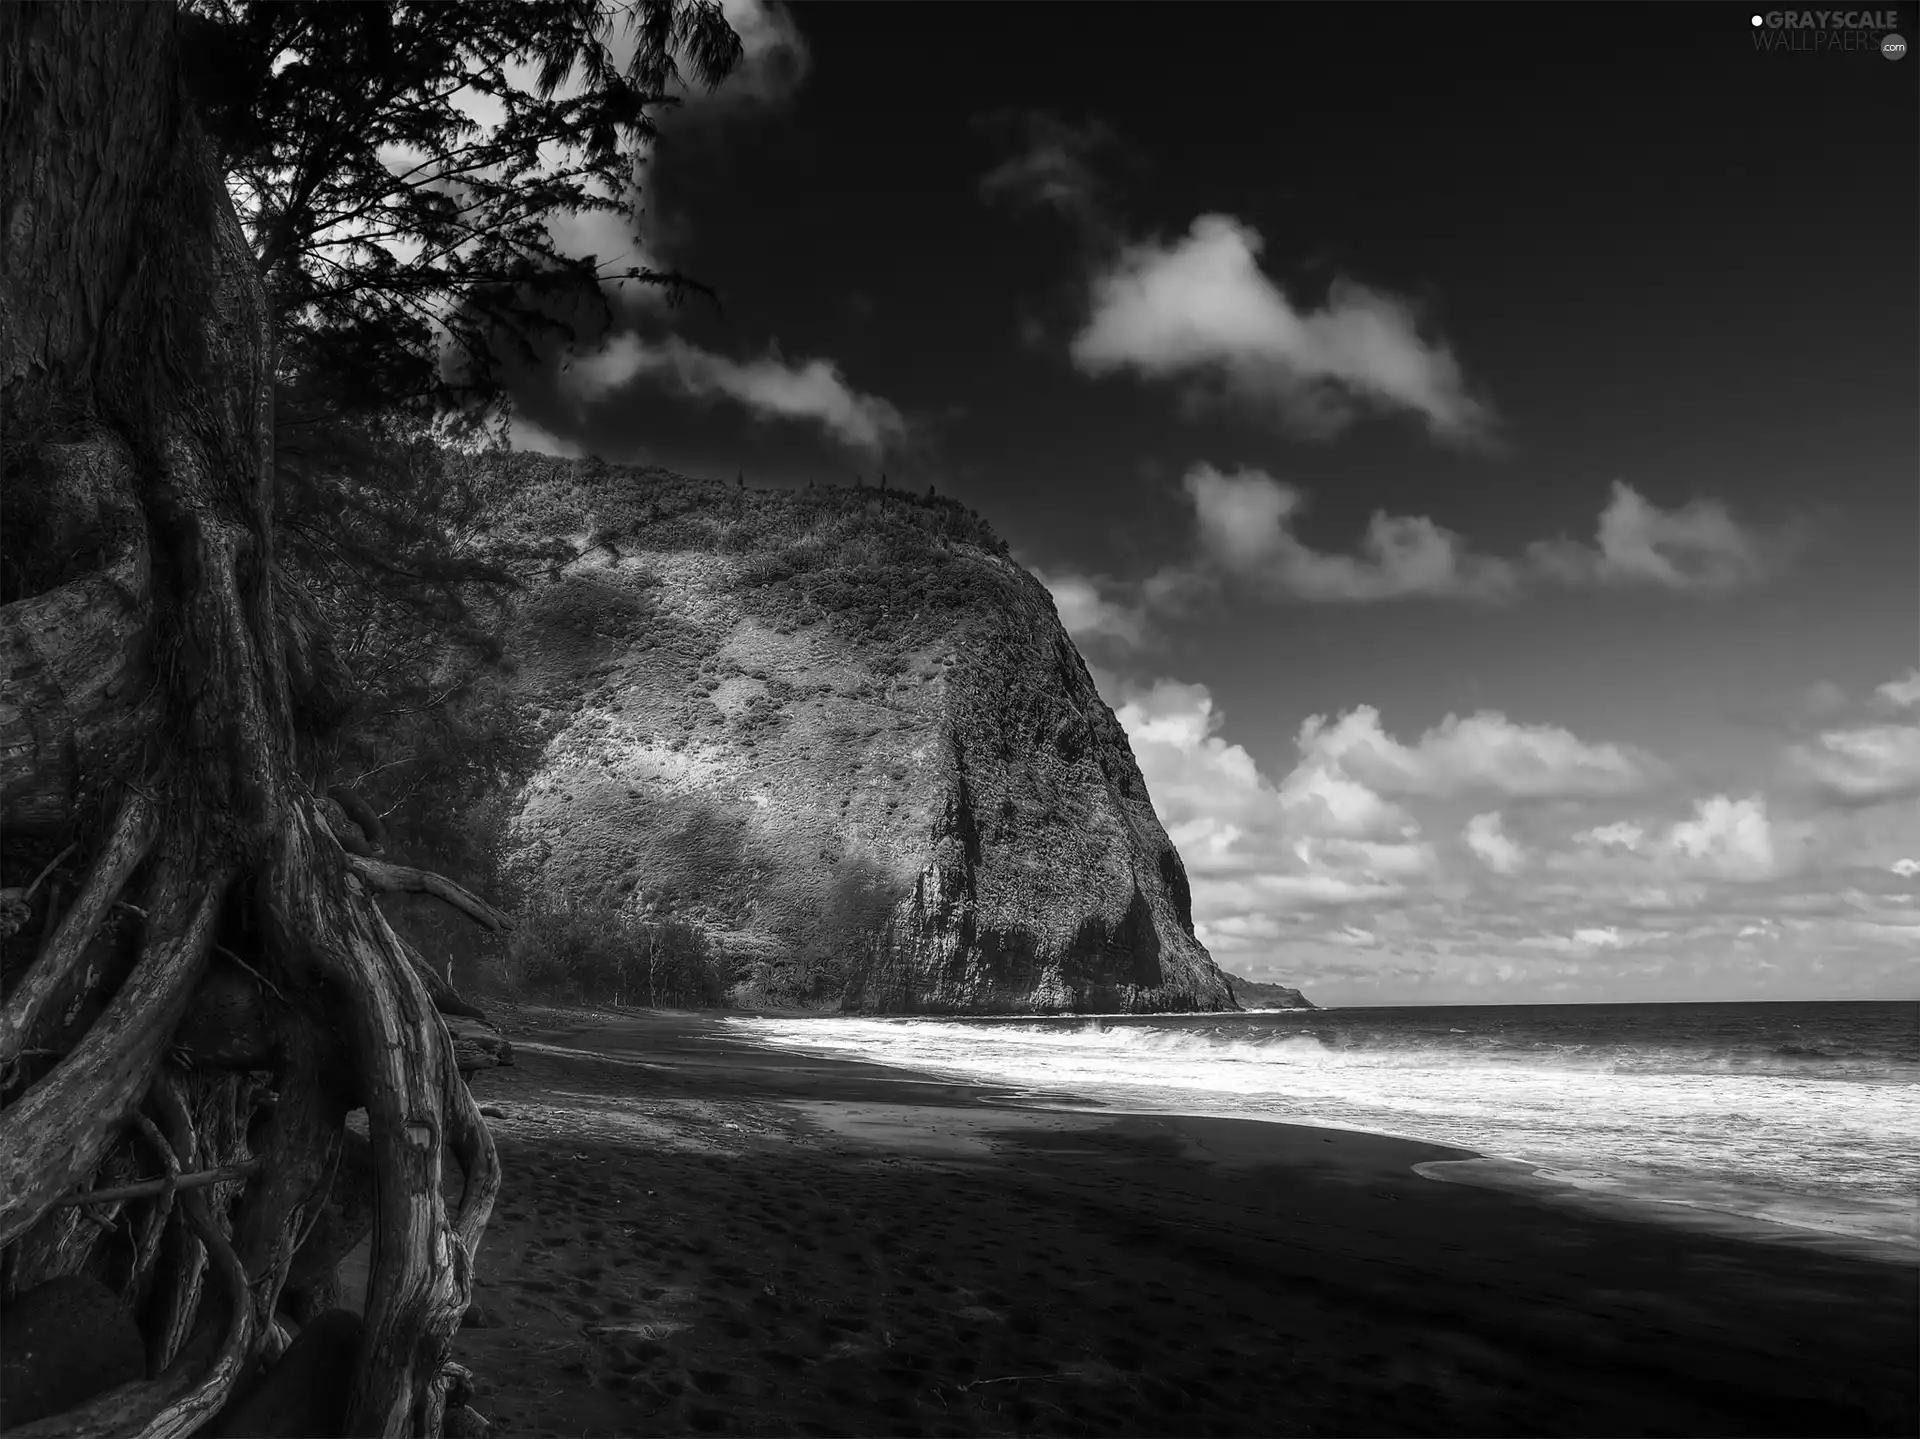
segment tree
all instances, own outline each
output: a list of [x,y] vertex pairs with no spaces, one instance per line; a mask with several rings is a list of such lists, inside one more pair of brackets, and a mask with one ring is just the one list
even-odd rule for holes
[[[373,1201],[374,1260],[364,1328],[343,1381],[344,1433],[437,1434],[450,1385],[445,1360],[499,1180],[493,1145],[462,1078],[443,1014],[463,1004],[386,923],[374,898],[395,889],[433,893],[488,928],[506,919],[454,883],[376,857],[377,825],[328,799],[330,746],[357,688],[322,608],[285,566],[275,507],[277,325],[298,378],[320,380],[343,353],[419,359],[421,334],[397,318],[437,294],[477,315],[541,270],[531,252],[449,249],[442,290],[369,257],[365,291],[313,239],[332,206],[377,198],[328,180],[365,159],[328,119],[312,118],[308,139],[345,157],[288,171],[305,179],[267,214],[267,248],[251,245],[188,81],[191,17],[170,5],[37,5],[0,8],[0,407],[0,881],[0,1291],[10,1298],[76,1275],[109,1287],[140,1324],[146,1375],[31,1423],[9,1409],[9,1433],[188,1435],[214,1416],[297,1322],[321,1334],[328,1265],[314,1255],[350,1174],[365,1169]],[[387,25],[368,7],[290,7],[308,39],[275,49],[268,65],[304,53],[319,86],[326,66],[393,38],[412,64],[430,35],[450,67],[470,52],[432,16],[540,12],[526,44],[559,65],[567,16],[592,41],[600,14],[579,3],[519,7],[392,5]],[[466,224],[430,202],[397,201],[395,227]],[[674,41],[672,6],[641,6],[642,24]],[[221,6],[215,23],[278,26],[279,18]],[[498,193],[499,244],[511,251],[518,210]],[[358,1142],[345,1117],[364,1107],[369,1137]],[[336,278],[309,284],[295,255]],[[632,113],[653,92],[627,90]]]
[[650,110],[679,102],[669,89],[683,78],[712,88],[739,64],[743,47],[714,0],[463,0],[463,4],[307,0],[192,0],[186,17],[192,86],[280,325],[280,373],[315,397],[352,409],[389,410],[399,403],[484,414],[502,400],[501,353],[532,360],[535,340],[605,319],[604,279],[662,286],[673,299],[710,290],[678,272],[563,254],[547,227],[555,216],[628,212],[637,151],[658,139]]

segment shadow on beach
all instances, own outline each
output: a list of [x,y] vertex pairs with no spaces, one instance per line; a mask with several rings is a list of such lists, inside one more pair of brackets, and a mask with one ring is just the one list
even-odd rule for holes
[[477,1308],[455,1351],[480,1379],[477,1405],[503,1435],[760,1434],[1913,1434],[1920,1339],[1914,1266],[1816,1244],[1759,1243],[1716,1228],[1638,1223],[1520,1189],[1436,1182],[1413,1167],[1472,1160],[1461,1151],[1380,1136],[1278,1124],[1053,1108],[866,1064],[772,1053],[738,1042],[711,1016],[543,1013],[509,1021],[519,1062],[475,1081],[501,1148],[507,1178],[478,1263]]

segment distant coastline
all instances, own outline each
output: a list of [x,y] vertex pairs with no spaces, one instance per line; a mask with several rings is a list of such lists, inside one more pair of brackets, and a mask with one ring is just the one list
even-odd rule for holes
[[1318,1008],[1296,988],[1280,985],[1259,982],[1221,970],[1233,997],[1243,1010],[1274,1010],[1313,1009]]

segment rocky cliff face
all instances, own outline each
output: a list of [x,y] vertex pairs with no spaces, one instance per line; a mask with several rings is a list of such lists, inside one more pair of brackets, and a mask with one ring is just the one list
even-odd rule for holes
[[550,892],[697,920],[735,966],[742,998],[798,999],[872,1013],[1223,1010],[1237,1007],[1221,973],[1193,934],[1185,868],[1157,819],[1129,746],[1039,583],[1012,562],[982,522],[952,501],[855,489],[755,492],[643,470],[519,455],[501,463],[519,526],[567,538],[575,555],[526,597],[511,650],[526,693],[547,708],[553,737],[503,839],[510,866]]

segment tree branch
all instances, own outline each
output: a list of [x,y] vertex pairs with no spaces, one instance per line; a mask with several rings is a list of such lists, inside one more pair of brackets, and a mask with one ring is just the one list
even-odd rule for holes
[[349,854],[346,858],[347,867],[371,889],[381,893],[426,893],[444,901],[490,931],[505,931],[515,927],[508,917],[455,882],[436,873]]
[[76,1193],[63,1196],[54,1201],[54,1207],[62,1207],[119,1202],[130,1199],[196,1189],[219,1183],[250,1178],[258,1169],[258,1163],[251,1161],[244,1161],[214,1169],[175,1175],[171,1174],[119,1186]]

